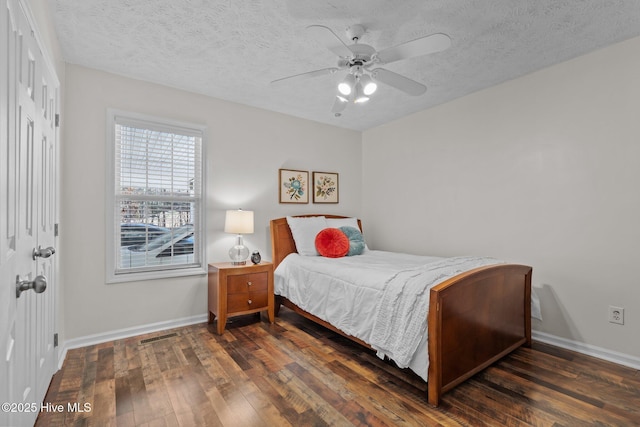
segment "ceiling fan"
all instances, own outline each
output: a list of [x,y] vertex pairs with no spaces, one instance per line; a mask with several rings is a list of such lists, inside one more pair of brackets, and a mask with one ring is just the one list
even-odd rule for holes
[[341,70],[347,70],[346,76],[338,85],[338,91],[331,111],[338,116],[344,110],[349,102],[358,103],[366,102],[377,89],[377,82],[383,83],[412,96],[422,95],[427,89],[425,85],[409,78],[377,66],[387,64],[401,60],[442,51],[450,47],[451,39],[446,34],[438,33],[420,38],[378,51],[370,45],[357,43],[365,33],[365,28],[361,25],[353,25],[346,30],[347,37],[353,43],[348,45],[328,27],[321,25],[309,25],[306,30],[315,38],[332,52],[338,56],[337,66],[307,72],[278,79],[271,82],[272,85],[279,85],[294,80],[312,78],[335,73]]

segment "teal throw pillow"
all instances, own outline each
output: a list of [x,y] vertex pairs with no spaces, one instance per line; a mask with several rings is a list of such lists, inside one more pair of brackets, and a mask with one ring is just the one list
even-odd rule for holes
[[349,250],[347,256],[359,255],[363,253],[365,248],[365,243],[364,238],[360,230],[354,227],[348,226],[343,226],[338,228],[348,237],[349,241]]

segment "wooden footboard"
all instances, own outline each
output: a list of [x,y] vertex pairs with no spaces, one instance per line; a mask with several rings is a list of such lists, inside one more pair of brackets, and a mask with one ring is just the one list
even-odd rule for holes
[[503,264],[483,267],[459,275],[432,288],[430,292],[430,307],[428,317],[428,336],[429,358],[428,383],[428,401],[433,405],[438,405],[442,394],[522,345],[531,345],[531,282],[532,268],[524,265]]

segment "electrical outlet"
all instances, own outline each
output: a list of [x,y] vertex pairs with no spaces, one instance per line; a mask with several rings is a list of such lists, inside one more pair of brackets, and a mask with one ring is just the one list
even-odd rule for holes
[[610,323],[614,323],[623,325],[624,323],[624,308],[612,306],[609,306],[608,319]]

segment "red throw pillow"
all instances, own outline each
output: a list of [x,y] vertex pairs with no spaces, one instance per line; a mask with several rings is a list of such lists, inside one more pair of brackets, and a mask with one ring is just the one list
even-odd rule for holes
[[344,232],[336,228],[325,228],[316,235],[315,244],[317,251],[324,257],[336,258],[345,256],[348,252],[350,246],[349,239]]

